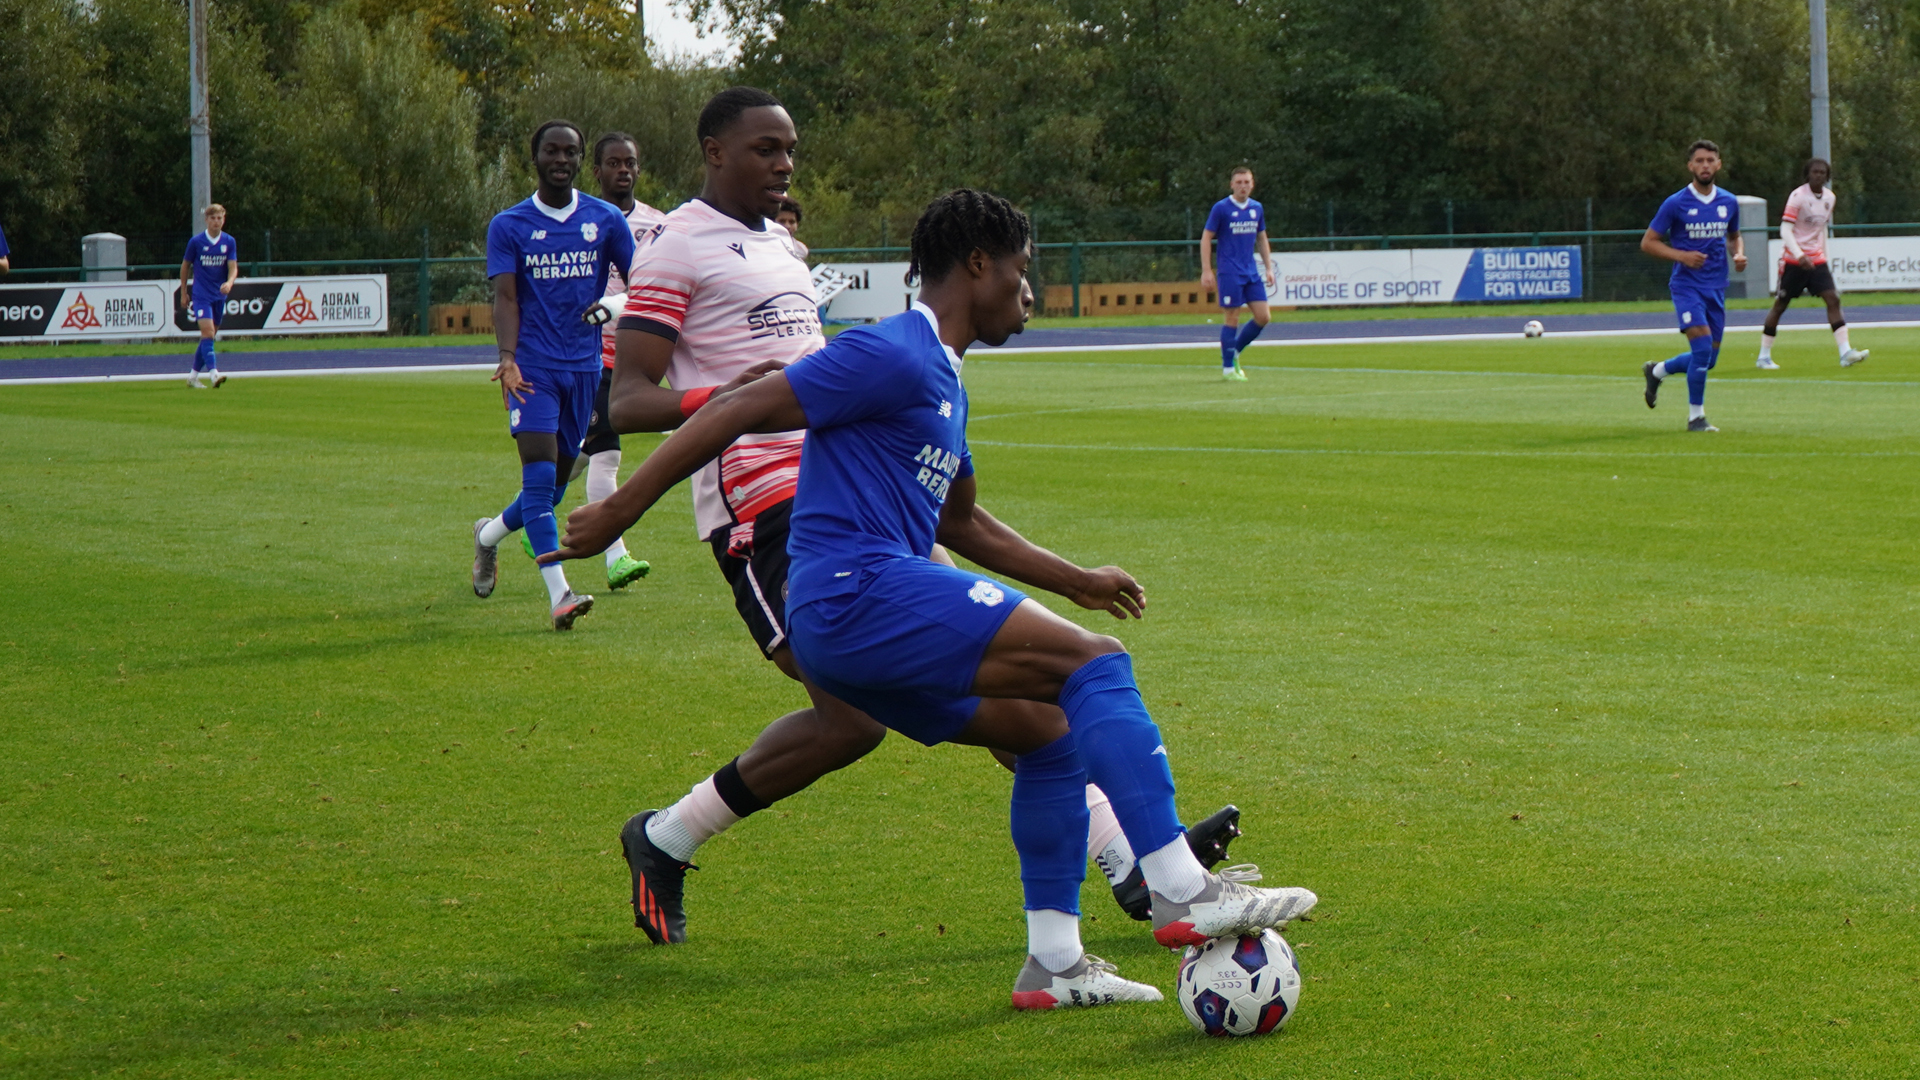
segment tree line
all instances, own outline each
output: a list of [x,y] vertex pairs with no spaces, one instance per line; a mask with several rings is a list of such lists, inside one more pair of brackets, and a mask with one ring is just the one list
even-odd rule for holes
[[[1809,151],[1806,4],[1790,0],[1180,0],[682,0],[683,8],[743,41],[740,57],[725,69],[651,55],[630,5],[614,0],[211,0],[210,66],[214,190],[243,237],[272,227],[279,255],[414,253],[423,228],[438,252],[476,241],[490,215],[532,189],[523,140],[531,126],[552,115],[636,135],[647,170],[640,196],[672,206],[698,188],[694,119],[707,94],[734,81],[764,86],[787,102],[803,134],[797,188],[814,246],[899,242],[927,197],[959,183],[992,188],[1033,211],[1044,239],[1177,238],[1223,190],[1231,166],[1252,165],[1278,234],[1408,231],[1637,226],[1684,179],[1679,160],[1693,138],[1715,138],[1726,151],[1726,186],[1780,203]],[[185,0],[0,0],[0,217],[20,265],[70,265],[85,231],[119,231],[166,259],[189,228]],[[1908,121],[1920,97],[1920,0],[1834,0],[1830,14],[1835,179],[1843,218],[1908,219],[1920,188],[1920,135]]]

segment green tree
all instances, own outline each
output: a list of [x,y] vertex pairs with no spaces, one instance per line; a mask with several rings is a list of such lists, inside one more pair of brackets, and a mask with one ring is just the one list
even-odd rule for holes
[[64,0],[0,0],[0,24],[7,28],[0,36],[0,79],[0,225],[5,229],[14,265],[70,265],[77,261],[78,249],[62,249],[80,215],[81,150],[84,115],[95,93],[79,10]]

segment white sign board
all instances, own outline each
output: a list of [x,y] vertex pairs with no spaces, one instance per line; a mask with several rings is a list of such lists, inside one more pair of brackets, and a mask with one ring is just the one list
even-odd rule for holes
[[907,286],[903,280],[911,263],[906,262],[886,263],[823,263],[848,277],[848,286],[830,301],[824,316],[829,319],[874,320],[883,319],[906,310],[918,295],[918,286]]
[[1544,246],[1540,247],[1373,250],[1283,253],[1273,256],[1278,281],[1269,291],[1269,302],[1278,306],[1328,306],[1466,302],[1470,301],[1579,299],[1583,294],[1581,249],[1573,246]]
[[[1828,267],[1839,291],[1920,291],[1920,237],[1875,237],[1829,238],[1827,246]],[[1769,290],[1775,292],[1778,288],[1784,242],[1776,237],[1769,241]]]
[[[198,336],[197,326],[179,305],[178,279],[142,281],[0,286],[0,341],[114,340]],[[377,274],[292,278],[240,279],[226,299],[221,328],[222,335],[296,335],[339,332],[379,333],[388,328],[387,276]]]

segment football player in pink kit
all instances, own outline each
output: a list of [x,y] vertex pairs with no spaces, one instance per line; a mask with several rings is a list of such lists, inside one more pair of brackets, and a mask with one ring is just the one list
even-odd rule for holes
[[1827,264],[1825,246],[1835,202],[1834,194],[1827,185],[1831,171],[1828,161],[1814,157],[1804,169],[1805,183],[1790,193],[1781,218],[1781,236],[1784,248],[1776,299],[1766,318],[1757,366],[1766,371],[1779,369],[1771,356],[1779,322],[1791,301],[1804,292],[1823,299],[1839,354],[1840,365],[1847,368],[1867,359],[1870,351],[1851,348],[1837,288]]
[[[824,344],[809,271],[792,253],[789,233],[776,222],[791,175],[796,132],[783,106],[764,91],[741,87],[724,91],[709,102],[698,121],[708,176],[700,196],[672,212],[638,251],[619,329],[611,414],[616,431],[672,431],[712,398],[815,351]],[[786,635],[787,530],[804,432],[744,436],[692,478],[697,533],[711,544],[743,619],[766,657],[804,686],[813,705],[777,719],[743,752],[666,809],[633,815],[621,834],[630,869],[635,922],[656,944],[685,940],[684,877],[696,849],[715,834],[870,752],[885,737],[882,725],[802,677]],[[1147,918],[1148,893],[1140,869],[1105,795],[1088,786],[1090,849],[1121,903],[1138,919]],[[1204,866],[1220,862],[1237,830],[1238,810],[1229,806],[1192,828],[1188,839]],[[1052,709],[1057,707],[1019,702],[1013,708]]]

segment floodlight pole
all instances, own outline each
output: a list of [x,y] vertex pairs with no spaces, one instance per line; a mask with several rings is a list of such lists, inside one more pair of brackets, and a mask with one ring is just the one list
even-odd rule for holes
[[207,0],[189,0],[190,152],[191,195],[192,201],[190,220],[197,232],[202,210],[212,202],[210,183],[210,134],[207,80]]
[[1810,26],[1811,122],[1812,156],[1831,162],[1830,103],[1828,84],[1826,0],[1808,0]]

